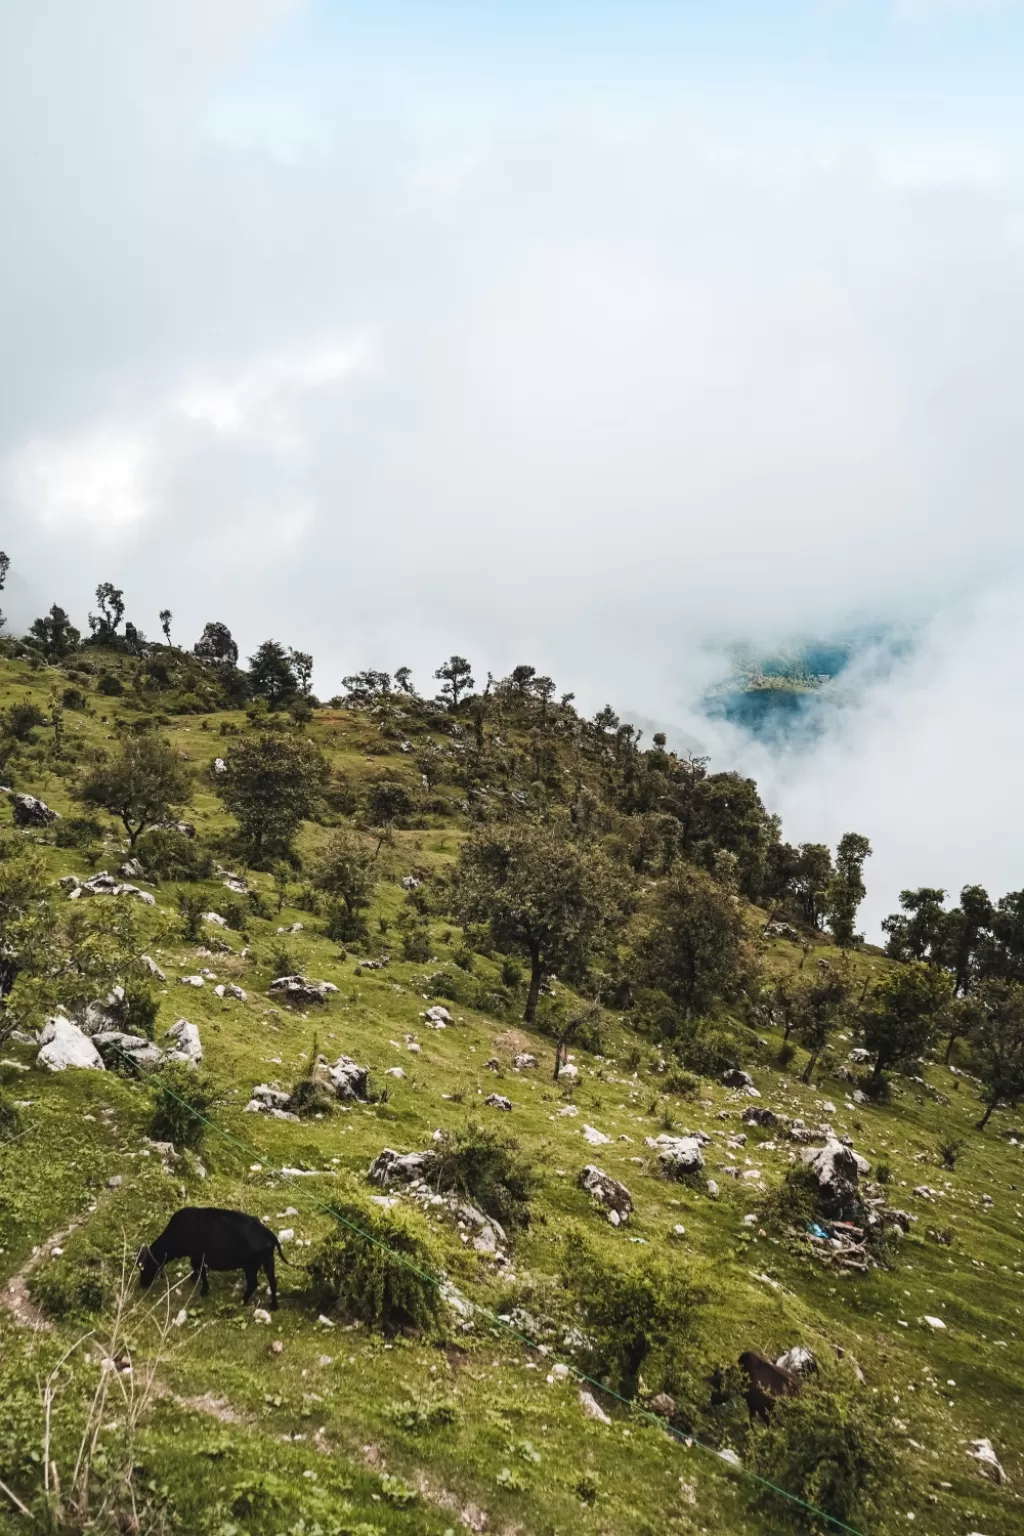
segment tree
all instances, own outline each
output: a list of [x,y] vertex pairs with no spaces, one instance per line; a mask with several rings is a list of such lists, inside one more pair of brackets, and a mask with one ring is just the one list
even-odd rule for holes
[[411,680],[411,669],[407,666],[403,666],[396,669],[394,676],[395,684],[398,690],[403,693],[414,696],[416,691]]
[[488,922],[497,946],[521,949],[530,957],[531,976],[524,1016],[526,1023],[534,1022],[542,983],[548,975],[566,969],[581,974],[621,908],[620,884],[606,856],[596,847],[574,841],[560,824],[528,823],[510,826],[486,826],[464,843],[455,875],[456,905],[463,922]]
[[313,887],[343,905],[347,928],[353,932],[361,923],[361,915],[369,905],[376,883],[376,872],[372,856],[355,833],[344,828],[333,832],[318,854],[312,869]]
[[53,604],[48,614],[35,620],[30,627],[29,634],[42,648],[47,661],[57,661],[74,651],[80,643],[80,633],[71,623],[68,615],[59,605]]
[[889,971],[869,995],[861,1017],[864,1045],[876,1057],[871,1082],[880,1085],[886,1071],[900,1068],[917,1060],[933,1041],[952,994],[951,982],[944,972],[920,962],[912,962]]
[[635,946],[639,976],[644,985],[661,990],[678,1004],[687,1018],[704,1014],[735,991],[744,971],[744,927],[734,896],[707,872],[690,865],[682,865],[656,890],[642,922]]
[[849,948],[857,942],[855,924],[857,911],[866,893],[863,877],[863,863],[872,851],[868,839],[860,833],[848,832],[842,836],[836,850],[834,875],[828,889],[828,908],[829,924],[835,941],[843,948]]
[[985,889],[978,884],[961,888],[958,905],[946,915],[942,945],[942,961],[953,975],[955,992],[959,997],[969,993],[977,977],[980,953],[994,917],[993,905]]
[[832,1034],[847,1017],[851,986],[848,966],[844,957],[839,968],[823,967],[818,974],[799,983],[793,989],[792,1003],[794,1032],[801,1045],[809,1052],[809,1057],[801,1080],[810,1085],[814,1069]]
[[[10,558],[4,551],[0,550],[0,593],[4,588],[8,572],[10,567]],[[0,610],[0,630],[6,623],[6,619]]]
[[194,654],[204,660],[235,665],[238,660],[238,647],[228,627],[220,621],[210,621],[205,624],[201,637],[193,647]]
[[536,668],[527,664],[520,664],[513,668],[509,680],[513,691],[521,698],[525,698],[531,687],[532,681],[536,674]]
[[302,821],[310,816],[316,807],[319,790],[329,776],[327,766],[318,750],[306,738],[277,730],[259,729],[237,741],[225,756],[225,771],[217,777],[216,791],[238,823],[241,836],[250,846],[255,859],[260,860],[268,847],[285,849]]
[[313,668],[313,654],[292,649],[290,653],[290,660],[297,684],[299,694],[304,698],[308,698],[310,694]]
[[1024,982],[1024,890],[1007,893],[997,901],[989,919],[988,930],[981,938],[978,945],[978,972],[981,977],[993,977]]
[[976,1128],[984,1129],[993,1111],[1001,1103],[1013,1108],[1024,1100],[1024,984],[992,978],[982,982],[966,1002],[971,1014],[968,1033],[974,1069],[989,1091],[985,1110]]
[[834,874],[831,851],[825,844],[804,843],[800,845],[795,869],[793,875],[793,887],[804,919],[811,928],[820,929],[823,925],[827,908],[827,896]]
[[453,655],[434,672],[434,678],[442,681],[443,685],[439,696],[448,701],[450,709],[457,710],[460,697],[476,685],[471,674],[471,665],[464,657]]
[[881,929],[887,934],[886,951],[892,958],[903,961],[938,961],[942,956],[946,934],[947,916],[944,907],[946,893],[944,889],[923,887],[915,890],[902,890],[898,896],[902,912],[891,914],[881,921]]
[[285,706],[294,698],[298,690],[298,681],[289,653],[278,641],[270,639],[262,643],[253,656],[249,658],[249,675],[252,692],[259,697],[266,699],[271,709],[277,709]]
[[750,899],[757,900],[764,886],[770,848],[778,841],[779,819],[769,814],[760,798],[755,781],[732,771],[699,778],[693,785],[691,795],[691,813],[684,846],[695,861],[712,868],[716,851],[724,848],[738,859],[740,889]]
[[413,799],[407,787],[398,781],[381,779],[371,783],[367,791],[367,811],[372,825],[388,829],[401,817],[409,814],[413,808]]
[[342,679],[342,684],[352,701],[358,704],[367,704],[382,698],[391,691],[391,676],[386,672],[371,669],[367,669],[361,672],[347,676]]
[[96,600],[100,611],[98,615],[89,613],[88,620],[94,643],[98,645],[111,645],[117,637],[117,629],[123,617],[125,609],[123,590],[115,588],[111,582],[101,582],[96,589]]
[[134,848],[137,838],[146,827],[168,819],[190,799],[192,777],[178,754],[165,740],[149,732],[125,737],[112,758],[92,768],[75,792],[84,805],[106,810],[120,818],[128,835],[130,848]]
[[619,723],[619,718],[610,705],[605,705],[594,717],[593,723],[598,732],[603,734],[617,730]]
[[171,626],[173,615],[170,609],[165,608],[159,611],[159,620],[167,645],[170,646],[171,642]]

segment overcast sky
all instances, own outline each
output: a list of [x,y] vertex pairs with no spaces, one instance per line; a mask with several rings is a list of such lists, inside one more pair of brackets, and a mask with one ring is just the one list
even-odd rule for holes
[[[358,667],[411,665],[422,687],[444,654],[468,654],[481,678],[530,660],[593,709],[605,701],[706,743],[715,764],[754,771],[793,838],[871,837],[869,926],[907,884],[1024,886],[1024,836],[1017,810],[1024,746],[1017,675],[1024,639],[1024,436],[1019,375],[1024,348],[1024,5],[1008,0],[482,0],[0,0],[0,543],[14,563],[4,607],[22,624],[56,599],[83,621],[99,579],[125,587],[129,616],[150,634],[169,605],[176,639],[191,644],[208,618],[228,622],[246,652],[268,635],[314,653],[321,696]],[[729,644],[841,635],[860,625],[895,626],[914,641],[897,667],[870,664],[815,749],[772,756],[698,714]]]

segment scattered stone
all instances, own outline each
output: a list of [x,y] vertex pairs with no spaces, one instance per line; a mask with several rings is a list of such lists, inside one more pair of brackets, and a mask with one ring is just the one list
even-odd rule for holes
[[66,892],[68,899],[72,900],[100,896],[128,896],[136,898],[149,905],[155,905],[155,897],[149,892],[143,891],[133,884],[118,881],[106,871],[101,871],[82,883],[73,875],[62,877],[59,883]]
[[278,1355],[282,1354],[284,1350],[284,1345],[282,1340],[274,1340],[270,1347],[271,1353]]
[[857,1047],[850,1051],[848,1055],[848,1060],[858,1065],[864,1065],[871,1061],[871,1053],[863,1047]]
[[220,914],[214,911],[209,911],[202,914],[203,920],[216,926],[227,927],[228,925],[227,919]]
[[745,1089],[754,1087],[753,1078],[746,1072],[737,1068],[732,1068],[722,1073],[722,1081],[725,1086],[737,1089]]
[[592,1145],[602,1145],[609,1144],[612,1138],[586,1123],[585,1123],[582,1129],[582,1135],[587,1142]]
[[504,1111],[511,1111],[513,1107],[512,1102],[505,1096],[494,1093],[487,1096],[484,1101],[485,1105]]
[[648,1138],[648,1145],[658,1149],[658,1158],[662,1172],[666,1177],[678,1179],[703,1169],[704,1163],[701,1142],[708,1139],[697,1135],[678,1137],[661,1134],[658,1138]]
[[811,1374],[818,1368],[816,1358],[810,1349],[802,1345],[797,1345],[784,1352],[775,1362],[776,1366],[798,1376],[803,1376]]
[[578,1107],[570,1103],[557,1111],[557,1117],[578,1117],[579,1113]]
[[368,1170],[367,1177],[370,1183],[386,1188],[396,1184],[414,1184],[426,1178],[437,1161],[437,1153],[431,1150],[402,1154],[390,1148],[383,1148]]
[[[422,882],[413,875],[407,875],[401,879],[400,883],[402,888],[407,891],[418,889]],[[403,742],[402,750],[406,750],[407,744]]]
[[222,775],[228,772],[228,766],[226,762],[223,758],[218,756],[213,759],[211,767],[214,774],[218,776]]
[[404,1079],[406,1075],[404,1071],[400,1066],[397,1066],[386,1070],[385,1075],[387,1075],[397,1079]]
[[257,1307],[253,1313],[253,1320],[256,1324],[268,1326],[272,1324],[272,1318],[270,1313],[264,1309]]
[[303,924],[300,922],[296,922],[291,925],[277,927],[275,931],[277,935],[297,933],[303,931]]
[[47,1019],[39,1038],[41,1048],[36,1059],[36,1065],[55,1072],[63,1071],[69,1068],[82,1069],[104,1070],[104,1064],[95,1045],[80,1029],[64,1016],[56,1015]]
[[167,1052],[167,1061],[180,1061],[196,1066],[204,1057],[198,1027],[184,1018],[179,1018],[166,1033],[165,1038],[175,1041],[175,1047]]
[[244,1107],[244,1113],[264,1113],[274,1118],[298,1123],[299,1117],[287,1109],[291,1096],[285,1091],[263,1084],[259,1084],[254,1087],[249,1101]]
[[712,1198],[717,1198],[720,1192],[718,1182],[712,1178],[708,1178],[706,1186],[708,1195]]
[[649,1405],[651,1411],[666,1418],[671,1418],[676,1409],[676,1401],[669,1393],[660,1392],[652,1398]]
[[60,815],[39,798],[19,792],[8,791],[12,802],[14,824],[18,827],[45,827],[60,819]]
[[327,1071],[339,1100],[353,1099],[366,1102],[368,1091],[368,1068],[358,1065],[353,1059],[341,1054],[335,1063],[327,1066]]
[[525,1052],[519,1054],[513,1059],[512,1064],[513,1069],[518,1071],[534,1069],[538,1066],[538,1059],[534,1054]]
[[121,1187],[123,1180],[122,1175],[113,1175],[108,1178],[106,1182],[109,1189],[115,1190]]
[[148,954],[144,954],[139,957],[139,961],[153,977],[162,982],[166,982],[167,978],[165,973]]
[[731,1448],[727,1447],[717,1451],[718,1456],[729,1464],[735,1467],[740,1467],[742,1464],[738,1454]]
[[744,1111],[742,1117],[743,1122],[747,1124],[755,1124],[767,1128],[774,1128],[780,1125],[780,1118],[771,1108],[754,1105],[749,1105]]
[[942,1331],[946,1331],[946,1325],[943,1319],[929,1315],[925,1315],[923,1321],[934,1330]]
[[123,878],[131,880],[143,877],[144,873],[144,868],[140,860],[135,857],[131,857],[120,866],[118,872]]
[[484,1062],[484,1070],[500,1071],[500,1063],[497,1057],[493,1057]]
[[581,1387],[579,1394],[579,1402],[585,1416],[594,1421],[606,1425],[610,1425],[612,1421],[600,1406],[590,1392]]
[[193,974],[179,977],[179,984],[181,984],[196,988],[202,988],[205,984],[204,977],[200,974]]
[[165,1058],[165,1052],[153,1042],[143,1037],[116,1030],[104,1030],[92,1035],[92,1041],[106,1064],[116,1070],[120,1066],[132,1066],[142,1072],[151,1071],[160,1066]]
[[989,1439],[981,1438],[971,1442],[967,1454],[978,1462],[979,1468],[983,1475],[998,1484],[1002,1484],[1008,1480]]
[[247,1002],[247,994],[245,990],[233,983],[224,984],[222,983],[215,986],[214,991],[217,996],[223,998],[229,998],[243,1002]]
[[595,1200],[607,1208],[613,1225],[627,1222],[633,1207],[632,1197],[626,1186],[592,1164],[584,1166],[578,1178],[578,1185]]
[[446,1007],[439,1005],[435,1005],[426,1010],[424,1016],[428,1026],[437,1029],[442,1029],[449,1025],[453,1022],[452,1015]]
[[281,998],[287,1003],[300,1006],[326,1003],[330,995],[338,992],[337,985],[324,980],[316,981],[309,980],[298,974],[277,978],[270,985],[269,992]]
[[862,1157],[835,1139],[830,1139],[821,1147],[810,1148],[800,1154],[802,1160],[817,1177],[822,1198],[830,1213],[838,1219],[847,1210],[858,1206],[858,1176],[870,1172],[870,1164]]

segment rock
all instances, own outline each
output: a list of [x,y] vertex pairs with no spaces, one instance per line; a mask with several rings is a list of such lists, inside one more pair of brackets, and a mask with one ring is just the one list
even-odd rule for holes
[[213,773],[218,776],[222,775],[228,772],[228,766],[226,762],[223,758],[218,756],[214,758],[211,765]]
[[484,1070],[500,1071],[500,1061],[495,1057],[493,1057],[484,1063]]
[[244,989],[232,983],[215,985],[214,991],[217,996],[223,998],[229,998],[243,1002],[247,1002],[247,994]]
[[708,1195],[712,1198],[717,1198],[720,1192],[718,1183],[715,1179],[709,1178],[706,1185]]
[[780,1118],[771,1108],[752,1105],[743,1110],[742,1121],[747,1124],[755,1124],[767,1128],[776,1128],[780,1123]]
[[579,1187],[586,1191],[590,1196],[604,1206],[617,1218],[616,1225],[620,1222],[626,1222],[633,1208],[632,1198],[626,1186],[592,1164],[584,1166],[578,1178]]
[[9,791],[12,803],[14,823],[16,827],[45,827],[60,819],[59,813],[53,810],[41,799],[27,794]]
[[401,1154],[390,1148],[383,1148],[367,1171],[367,1178],[370,1183],[386,1188],[396,1184],[412,1184],[424,1180],[437,1162],[437,1154],[432,1150],[416,1153]]
[[215,911],[209,911],[202,914],[203,920],[216,926],[227,927],[228,925],[227,919]]
[[327,1071],[339,1099],[354,1099],[366,1102],[368,1090],[368,1069],[359,1065],[353,1060],[342,1054],[333,1065],[328,1066]]
[[742,1465],[741,1461],[737,1453],[731,1448],[726,1447],[717,1451],[718,1456],[732,1466],[739,1467]]
[[662,1392],[652,1398],[649,1405],[651,1411],[666,1418],[671,1418],[676,1409],[676,1400],[669,1394]]
[[484,1101],[485,1105],[504,1111],[511,1111],[513,1107],[512,1103],[507,1097],[494,1093],[487,1096]]
[[106,871],[100,871],[84,882],[79,882],[76,876],[63,876],[60,883],[70,900],[102,896],[131,896],[149,905],[156,905],[154,896],[129,883],[121,883]]
[[104,1070],[104,1063],[94,1043],[75,1025],[61,1014],[47,1019],[40,1037],[41,1048],[35,1064],[50,1071],[63,1071],[69,1068],[80,1069]]
[[406,1075],[404,1071],[400,1066],[397,1066],[386,1070],[384,1075],[387,1075],[397,1079],[404,1079]]
[[327,981],[313,981],[296,974],[275,979],[270,985],[269,992],[294,1005],[303,1006],[326,1003],[330,994],[337,993],[337,986]]
[[822,1199],[834,1219],[843,1219],[843,1213],[858,1205],[858,1174],[870,1172],[870,1164],[851,1149],[834,1139],[830,1139],[821,1147],[810,1148],[800,1154],[801,1159],[817,1177]]
[[269,1326],[272,1322],[272,1318],[270,1313],[264,1309],[257,1307],[253,1313],[253,1320],[256,1324]]
[[179,984],[185,985],[195,988],[202,988],[205,984],[204,977],[200,974],[193,974],[179,977]]
[[681,1178],[689,1174],[697,1172],[703,1168],[704,1162],[700,1138],[696,1136],[673,1137],[666,1134],[653,1139],[648,1139],[650,1145],[658,1148],[658,1158],[662,1172],[666,1177]]
[[113,1190],[115,1190],[121,1187],[123,1180],[122,1175],[113,1175],[107,1179],[107,1187]]
[[922,1185],[914,1188],[912,1192],[915,1196],[929,1202],[933,1202],[940,1197],[939,1192],[926,1185]]
[[612,1421],[600,1406],[590,1392],[581,1387],[579,1394],[579,1402],[585,1416],[594,1421],[606,1425],[610,1425]]
[[118,872],[123,878],[131,880],[143,877],[144,873],[144,869],[140,860],[135,857],[131,857],[120,866]]
[[747,1072],[737,1068],[732,1068],[722,1073],[722,1081],[725,1086],[738,1089],[745,1089],[754,1087],[753,1080]]
[[303,924],[300,922],[296,922],[289,926],[280,926],[275,930],[278,935],[284,934],[297,933],[303,931]]
[[166,982],[166,974],[148,954],[144,954],[139,957],[139,962],[153,977],[162,982]]
[[605,1145],[610,1143],[612,1138],[593,1127],[585,1123],[582,1129],[582,1135],[587,1142],[592,1145]]
[[133,1066],[141,1071],[151,1071],[160,1066],[166,1054],[153,1042],[143,1037],[116,1030],[101,1030],[92,1036],[92,1041],[106,1064],[116,1070],[121,1066]]
[[175,1041],[175,1047],[167,1052],[167,1061],[183,1061],[193,1065],[198,1064],[204,1057],[198,1027],[184,1018],[179,1018],[167,1032],[165,1038]]
[[863,1065],[869,1063],[872,1058],[869,1051],[861,1047],[857,1047],[850,1051],[848,1055],[848,1060],[858,1065]]
[[[408,875],[401,879],[400,883],[402,888],[407,891],[417,890],[422,882],[414,876]],[[409,744],[403,743],[402,750],[406,750],[406,748]]]
[[453,1022],[452,1015],[446,1007],[439,1005],[434,1005],[425,1011],[424,1017],[429,1027],[439,1029],[444,1028]]
[[536,1068],[538,1065],[538,1058],[533,1054],[524,1052],[519,1054],[514,1058],[512,1063],[513,1069],[522,1071]]
[[775,1362],[776,1366],[798,1376],[811,1375],[817,1368],[816,1358],[811,1350],[805,1346],[797,1345],[784,1352]]
[[293,1228],[285,1228],[278,1231],[277,1235],[278,1241],[282,1243],[290,1241],[294,1241],[295,1234]]
[[925,1315],[923,1319],[924,1323],[936,1331],[946,1331],[946,1326],[944,1320],[935,1316]]
[[1008,1481],[990,1440],[985,1437],[971,1442],[967,1454],[979,1463],[979,1469],[983,1475],[998,1484]]
[[560,1065],[558,1077],[560,1081],[565,1080],[574,1081],[578,1079],[579,1075],[579,1070],[575,1063],[567,1062]]
[[284,1344],[282,1340],[274,1340],[270,1346],[271,1352],[276,1355],[282,1354],[284,1350]]

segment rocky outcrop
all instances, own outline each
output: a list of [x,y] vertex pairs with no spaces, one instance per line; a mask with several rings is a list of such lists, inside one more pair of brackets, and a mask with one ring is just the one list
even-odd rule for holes
[[12,804],[14,824],[18,827],[47,827],[60,818],[59,813],[53,810],[41,799],[24,793],[9,791]]
[[140,1036],[116,1030],[103,1030],[92,1035],[92,1042],[101,1055],[106,1066],[112,1070],[134,1069],[140,1072],[151,1071],[160,1066],[165,1059],[165,1052],[152,1041]]
[[709,1139],[702,1133],[678,1137],[663,1134],[655,1138],[647,1138],[647,1145],[658,1150],[658,1160],[663,1174],[667,1177],[677,1179],[700,1171],[704,1165],[702,1143],[706,1144]]
[[578,1178],[578,1185],[595,1200],[607,1209],[610,1222],[616,1226],[626,1222],[633,1209],[632,1197],[626,1186],[609,1175],[595,1165],[589,1164],[584,1167]]
[[310,980],[298,974],[276,978],[268,989],[271,995],[294,1006],[325,1005],[329,996],[338,992],[338,986],[325,980]]
[[299,1116],[289,1111],[287,1107],[290,1101],[289,1092],[274,1088],[266,1084],[254,1085],[249,1102],[244,1107],[244,1113],[264,1113],[274,1118],[298,1123]]
[[493,1093],[484,1098],[485,1105],[507,1112],[512,1110],[513,1106],[511,1101],[505,1096]]
[[817,1178],[823,1211],[837,1220],[858,1212],[860,1205],[858,1186],[859,1175],[870,1173],[870,1164],[852,1149],[833,1138],[826,1141],[825,1146],[806,1149],[800,1155],[802,1161]]
[[47,1020],[39,1038],[40,1048],[36,1062],[37,1066],[55,1072],[71,1069],[104,1070],[104,1063],[93,1041],[80,1029],[63,1015],[55,1015]]
[[167,1051],[167,1061],[180,1061],[195,1066],[203,1059],[203,1051],[198,1027],[184,1018],[179,1018],[167,1032],[165,1038],[173,1041],[175,1046]]
[[435,1151],[401,1154],[390,1148],[383,1148],[369,1168],[367,1178],[373,1184],[386,1188],[396,1185],[412,1185],[427,1177],[438,1160]]
[[155,906],[155,898],[151,893],[142,890],[133,884],[119,880],[106,871],[101,871],[82,883],[75,875],[63,876],[59,883],[70,900],[99,896],[128,896],[140,900],[146,904]]

